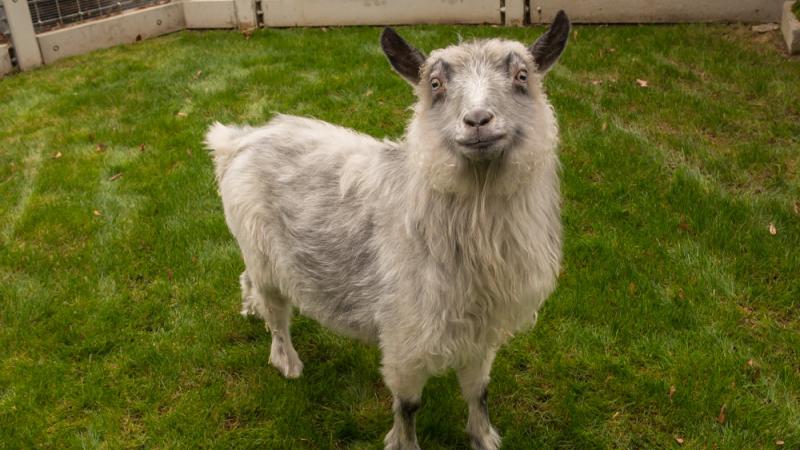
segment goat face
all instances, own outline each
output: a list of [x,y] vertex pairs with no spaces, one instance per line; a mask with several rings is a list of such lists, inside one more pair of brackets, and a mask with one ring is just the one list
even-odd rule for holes
[[[541,79],[557,60],[566,46],[570,25],[566,15],[560,12],[549,30],[528,48],[519,42],[498,39],[473,41],[436,50],[427,57],[407,43],[391,28],[385,29],[381,38],[382,47],[394,69],[414,86],[418,99],[413,120],[409,130],[409,139],[417,145],[414,151],[435,153],[424,155],[424,168],[442,171],[445,166],[455,171],[469,172],[476,167],[500,166],[499,161],[507,162],[506,166],[520,165],[528,167],[534,155],[526,154],[540,149],[554,150],[557,138],[554,116],[542,89]],[[458,173],[449,173],[448,177],[457,178]]]

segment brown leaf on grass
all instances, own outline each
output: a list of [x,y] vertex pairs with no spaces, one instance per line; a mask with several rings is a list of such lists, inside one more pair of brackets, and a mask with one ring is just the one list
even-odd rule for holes
[[122,173],[121,172],[114,175],[109,178],[109,181],[115,181],[122,177]]
[[61,152],[57,152],[51,157],[54,159],[58,159],[62,157],[62,153]]
[[596,86],[601,84],[604,82],[601,80],[593,80],[592,79],[591,84]]
[[621,415],[622,414],[618,411],[614,412],[611,418],[612,420],[615,419]]
[[776,440],[775,443],[778,446],[782,446],[786,443],[782,440]]
[[746,362],[746,366],[751,368],[755,366],[754,360],[751,358]]
[[144,152],[145,150],[145,143],[144,145],[143,143],[139,145],[139,148],[140,152]]
[[601,130],[604,131],[606,131],[608,126],[607,122],[603,122],[602,127],[601,125]]
[[167,276],[170,281],[172,281],[174,277],[173,271],[172,270],[168,268],[166,271],[167,272]]
[[193,79],[195,80],[199,79],[199,78],[202,74],[202,70],[197,70],[195,74],[193,75]]
[[723,404],[720,410],[719,414],[716,419],[719,424],[724,424],[726,417],[725,412],[726,406],[727,405]]
[[368,97],[373,95],[373,91],[372,89],[368,89],[365,93],[364,95]]
[[670,401],[672,401],[673,395],[674,395],[676,391],[676,387],[673,385],[671,385],[669,389],[669,391],[668,396]]
[[685,441],[684,438],[679,436],[675,436],[675,440],[679,445],[683,445]]
[[103,216],[102,215],[102,213],[98,210],[93,210],[93,215],[99,217]]
[[684,300],[685,298],[685,294],[682,288],[679,288],[677,293],[678,297],[680,300]]
[[641,87],[645,88],[649,86],[648,81],[646,80],[640,79],[636,79],[636,83]]
[[183,111],[179,111],[177,114],[178,117],[187,117],[188,115],[187,113]]
[[796,214],[800,215],[800,201],[795,201],[793,207],[794,211]]
[[97,153],[102,153],[106,151],[107,147],[107,145],[103,143],[97,143],[96,145],[96,149],[95,149]]
[[765,24],[753,25],[751,28],[752,31],[759,33],[764,33],[777,30],[781,27],[776,23],[767,23]]
[[634,282],[630,282],[628,286],[628,291],[631,296],[633,296],[635,295],[637,291],[637,287],[635,283]]
[[774,236],[777,235],[777,229],[774,224],[775,223],[770,223],[768,228],[770,235]]
[[686,220],[685,216],[681,215],[681,217],[678,225],[679,229],[680,229],[684,231],[691,231],[691,226]]

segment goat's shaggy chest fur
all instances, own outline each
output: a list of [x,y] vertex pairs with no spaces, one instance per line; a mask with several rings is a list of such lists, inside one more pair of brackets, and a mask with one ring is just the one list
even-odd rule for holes
[[385,30],[382,45],[394,68],[413,84],[420,100],[403,141],[382,141],[317,120],[280,115],[261,128],[214,125],[206,137],[216,162],[216,174],[228,225],[240,246],[247,270],[240,276],[244,312],[264,317],[273,337],[270,360],[286,377],[299,377],[303,366],[291,342],[289,327],[292,306],[336,331],[381,346],[383,378],[395,397],[395,424],[386,439],[386,448],[417,448],[412,417],[427,377],[454,367],[471,410],[468,428],[474,448],[496,448],[501,440],[488,421],[485,393],[491,364],[498,347],[515,332],[535,322],[538,309],[555,287],[561,256],[561,237],[556,120],[541,87],[541,77],[562,51],[570,27],[564,16],[531,48],[503,40],[480,41],[435,51],[427,59],[390,29]]

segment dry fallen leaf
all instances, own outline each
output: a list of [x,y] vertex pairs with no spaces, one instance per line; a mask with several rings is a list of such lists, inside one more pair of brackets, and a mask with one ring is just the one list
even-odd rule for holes
[[167,271],[167,276],[170,281],[172,281],[174,277],[173,271],[172,270],[168,268]]
[[592,79],[591,84],[596,86],[602,84],[602,80],[593,80]]
[[762,33],[778,30],[781,27],[776,23],[767,23],[765,24],[761,24],[752,26],[751,30],[755,32]]
[[683,437],[676,436],[675,439],[675,440],[679,445],[683,445],[685,441]]
[[99,210],[93,210],[93,213],[94,215],[99,217],[103,215],[102,214]]
[[680,300],[684,300],[685,298],[685,294],[682,288],[679,288],[678,291],[678,297]]
[[185,112],[181,111],[177,113],[177,116],[182,117],[187,117],[188,114]]
[[779,446],[782,446],[786,443],[782,440],[777,440],[776,439],[775,444]]
[[139,145],[140,152],[144,152],[145,150],[145,143],[144,145],[143,143]]
[[723,404],[720,410],[719,414],[717,418],[717,422],[720,424],[724,424],[726,417],[725,412],[726,406]]
[[197,80],[202,74],[202,70],[197,70],[193,77],[194,80]]
[[96,152],[100,153],[104,152],[107,148],[107,145],[103,143],[97,143],[96,146]]
[[639,86],[645,88],[643,87],[648,87],[648,81],[640,79],[637,79],[636,82]]
[[753,368],[755,364],[753,359],[751,357],[746,363],[747,366]]
[[603,131],[607,131],[606,130],[608,126],[609,125],[605,122],[604,121],[601,127],[602,132]]
[[53,155],[53,159],[57,159],[61,157],[62,155],[62,153],[60,152],[58,152]]
[[615,419],[620,416],[621,413],[617,411],[618,412],[614,412],[611,418],[614,419]]
[[114,175],[109,178],[109,181],[115,181],[121,177],[122,175],[122,173],[121,172]]
[[671,385],[669,389],[669,391],[668,396],[670,401],[672,401],[673,395],[674,395],[676,391],[676,387],[673,385]]
[[365,97],[366,96],[368,97],[373,95],[373,91],[372,89],[368,89],[365,93]]
[[635,295],[637,291],[637,287],[635,283],[634,282],[630,282],[628,286],[628,291],[631,296],[633,296]]
[[775,236],[777,233],[777,229],[773,223],[770,223],[769,226],[769,234]]
[[794,204],[793,208],[795,213],[798,214],[800,214],[800,201],[795,201]]

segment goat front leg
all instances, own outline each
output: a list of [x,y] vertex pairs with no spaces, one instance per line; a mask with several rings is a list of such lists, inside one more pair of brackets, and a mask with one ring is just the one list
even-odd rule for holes
[[422,370],[413,368],[411,364],[387,364],[385,356],[382,370],[385,382],[393,395],[393,404],[394,422],[393,427],[384,439],[385,450],[420,450],[417,441],[415,427],[415,415],[421,404],[421,394],[429,375]]
[[495,450],[500,447],[501,439],[499,435],[490,423],[488,409],[488,387],[490,370],[495,357],[495,351],[493,349],[482,358],[474,361],[457,370],[457,373],[463,396],[468,405],[469,411],[467,426],[466,430],[470,436],[472,450]]

